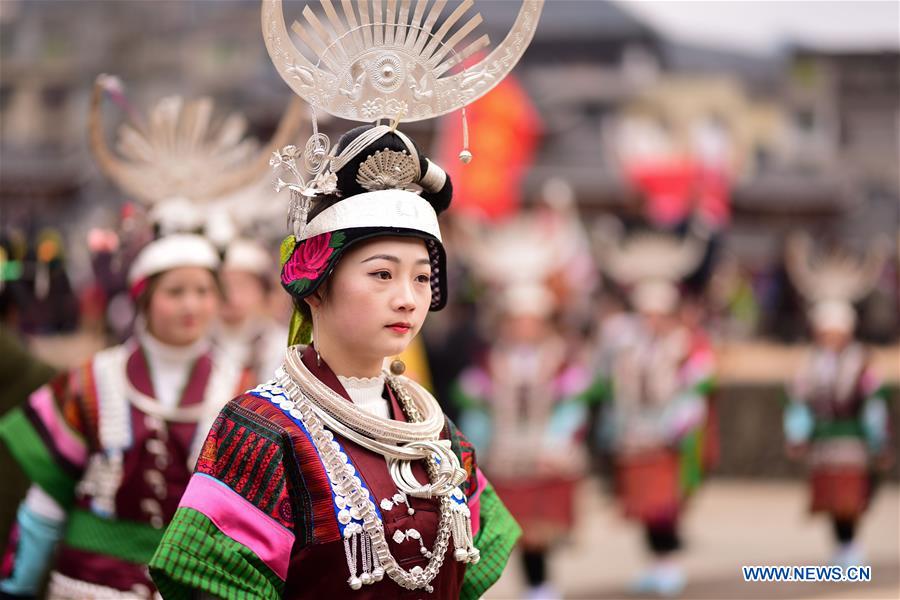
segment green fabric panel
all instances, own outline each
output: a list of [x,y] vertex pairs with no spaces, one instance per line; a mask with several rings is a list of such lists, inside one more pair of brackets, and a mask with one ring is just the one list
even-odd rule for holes
[[199,591],[227,600],[250,599],[264,599],[279,600],[285,583],[247,547],[233,540],[218,529],[210,519],[195,509],[179,508],[149,564],[150,574],[162,596],[168,600],[193,600]]
[[679,479],[681,492],[683,496],[687,496],[696,489],[700,485],[702,478],[702,429],[698,429],[688,434],[681,440],[679,456]]
[[713,391],[715,387],[715,379],[712,377],[708,377],[699,381],[695,384],[693,389],[695,393],[701,396],[706,396],[710,395]]
[[817,439],[839,437],[857,437],[862,438],[866,436],[861,422],[856,419],[847,419],[828,422],[816,421],[812,436],[813,439]]
[[882,384],[869,395],[868,399],[880,398],[887,402],[889,400],[890,396],[889,390],[887,385]]
[[477,600],[499,579],[507,563],[511,552],[522,532],[519,526],[495,492],[489,483],[480,495],[480,528],[474,542],[480,553],[479,563],[467,565],[460,593],[460,600]]
[[587,406],[599,405],[605,402],[611,401],[612,397],[612,388],[611,381],[607,378],[603,376],[597,376],[587,390],[576,396],[576,400],[583,402]]
[[451,402],[461,411],[464,410],[475,409],[484,410],[484,404],[483,400],[465,393],[460,382],[455,382],[452,387],[450,393]]
[[154,528],[148,524],[133,521],[106,519],[84,509],[75,509],[70,513],[65,536],[65,543],[73,548],[114,557],[137,564],[146,564],[152,557],[163,535],[163,530]]
[[37,484],[63,507],[69,507],[73,502],[76,479],[64,471],[58,464],[21,408],[16,408],[0,419],[0,438],[5,442],[13,456],[30,480]]

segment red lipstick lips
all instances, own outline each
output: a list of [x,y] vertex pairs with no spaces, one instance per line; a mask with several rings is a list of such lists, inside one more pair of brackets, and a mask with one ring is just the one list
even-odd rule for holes
[[398,322],[387,325],[388,328],[395,332],[399,333],[404,334],[410,331],[412,326],[410,323],[402,322]]

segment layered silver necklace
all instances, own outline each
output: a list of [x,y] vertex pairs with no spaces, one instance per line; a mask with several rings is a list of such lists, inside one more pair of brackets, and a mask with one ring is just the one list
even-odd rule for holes
[[[314,376],[301,361],[299,347],[288,348],[284,367],[278,370],[276,377],[288,398],[280,407],[305,426],[322,459],[335,492],[338,505],[345,504],[338,517],[344,526],[344,542],[349,572],[348,583],[353,590],[380,581],[385,574],[405,589],[422,589],[430,593],[433,589],[430,583],[438,574],[451,539],[454,545],[454,558],[460,562],[473,563],[479,560],[479,552],[474,546],[470,512],[459,486],[467,477],[448,441],[439,439],[444,426],[444,416],[436,400],[422,387],[406,378],[385,373],[386,380],[397,396],[408,419],[408,423],[378,417],[362,410],[341,396]],[[400,493],[421,498],[438,498],[440,505],[440,519],[434,547],[430,552],[423,545],[422,554],[430,558],[426,567],[416,566],[408,571],[400,567],[390,551],[383,527],[369,493],[333,437],[335,433],[385,457],[390,474]],[[413,460],[424,460],[430,482],[421,484],[412,472]],[[361,574],[357,575],[359,563],[357,555],[362,554]]]

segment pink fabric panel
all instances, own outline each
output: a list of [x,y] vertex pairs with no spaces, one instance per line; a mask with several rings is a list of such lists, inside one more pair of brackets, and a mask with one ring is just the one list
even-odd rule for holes
[[556,393],[564,397],[572,396],[580,393],[586,390],[591,382],[589,373],[586,369],[572,366],[565,369],[554,381],[554,389]]
[[682,369],[683,376],[687,384],[692,385],[713,375],[714,371],[714,357],[711,351],[705,350],[701,350],[693,353],[688,359]]
[[87,449],[85,443],[73,432],[69,426],[62,422],[62,417],[56,408],[54,399],[49,387],[45,386],[31,394],[29,401],[32,408],[37,414],[48,431],[60,453],[69,461],[78,467],[82,467],[86,464],[87,456]]
[[182,498],[179,506],[194,509],[204,514],[227,536],[244,545],[253,552],[283,580],[286,579],[294,535],[223,483],[212,477],[201,473],[194,473]]
[[881,381],[871,368],[866,368],[861,375],[860,382],[863,394],[867,396],[876,392],[881,386]]
[[480,496],[482,492],[488,484],[487,480],[480,468],[476,468],[476,472],[477,488],[472,497],[468,499],[467,503],[471,513],[472,533],[473,537],[476,536],[480,528]]

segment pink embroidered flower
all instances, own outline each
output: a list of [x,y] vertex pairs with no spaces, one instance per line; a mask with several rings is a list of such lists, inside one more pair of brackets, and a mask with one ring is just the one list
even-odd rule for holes
[[327,266],[329,260],[335,249],[331,244],[331,233],[325,233],[304,241],[296,247],[291,256],[282,269],[281,278],[283,285],[289,285],[299,280],[304,279],[312,281],[318,278]]

